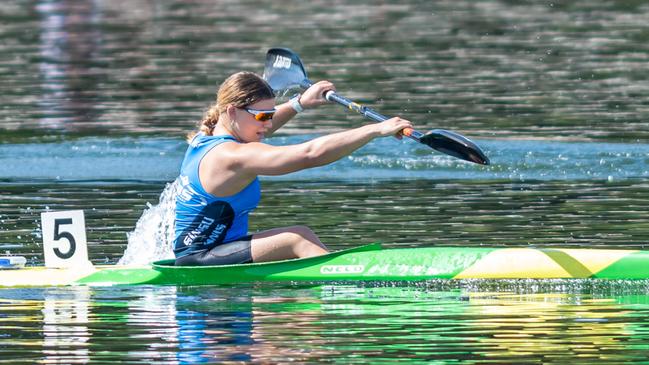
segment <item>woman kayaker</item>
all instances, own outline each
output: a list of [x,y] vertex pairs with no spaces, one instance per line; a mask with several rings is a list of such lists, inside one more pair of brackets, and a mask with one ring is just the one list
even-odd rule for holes
[[328,103],[323,96],[326,91],[334,89],[334,85],[327,81],[317,82],[302,94],[281,105],[275,106],[275,95],[265,80],[251,72],[239,72],[226,79],[218,90],[216,100],[199,124],[199,131],[191,138],[182,165],[179,179],[182,186],[176,200],[176,212],[174,250],[177,265],[215,265],[269,261],[316,256],[327,253],[327,249],[312,230],[305,226],[280,227],[252,234],[248,233],[248,216],[257,206],[261,197],[258,175],[282,175],[309,168],[328,164],[348,155],[377,137],[392,136],[400,137],[399,131],[412,126],[409,121],[396,117],[386,121],[320,137],[300,144],[281,146],[267,145],[261,141],[281,127],[299,112]]

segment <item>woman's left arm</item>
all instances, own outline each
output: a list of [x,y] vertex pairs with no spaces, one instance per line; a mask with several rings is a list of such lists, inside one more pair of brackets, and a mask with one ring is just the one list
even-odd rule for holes
[[[304,109],[311,109],[329,102],[324,97],[325,92],[329,90],[335,90],[334,85],[328,81],[319,81],[307,89],[304,93],[300,95],[299,102]],[[273,133],[284,125],[298,113],[296,111],[291,105],[290,101],[285,103],[281,104],[276,107],[276,112],[272,120],[272,126],[267,134],[268,135],[272,135]]]

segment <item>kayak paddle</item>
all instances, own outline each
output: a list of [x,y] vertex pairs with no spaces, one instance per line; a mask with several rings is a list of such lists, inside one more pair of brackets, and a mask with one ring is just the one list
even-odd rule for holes
[[[288,48],[270,48],[267,53],[263,77],[275,92],[281,93],[291,89],[306,89],[313,84],[308,78],[306,71],[298,55]],[[405,136],[445,154],[478,164],[488,165],[490,163],[488,158],[476,144],[467,138],[457,133],[441,129],[436,129],[423,133],[407,127],[402,132]],[[326,99],[344,106],[353,111],[357,112],[374,121],[381,122],[390,118],[368,107],[361,105],[338,94],[333,91],[328,91],[325,95]]]

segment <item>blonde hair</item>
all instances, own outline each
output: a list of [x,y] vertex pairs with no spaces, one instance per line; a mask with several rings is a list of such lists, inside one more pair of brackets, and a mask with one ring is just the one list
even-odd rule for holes
[[194,132],[189,135],[187,139],[191,140],[199,131],[207,135],[212,135],[213,131],[219,120],[219,115],[226,111],[228,105],[232,105],[238,108],[242,108],[262,100],[273,98],[275,97],[273,90],[263,78],[252,72],[238,72],[228,77],[221,85],[218,90],[215,103],[210,106],[203,118],[198,124],[198,132]]

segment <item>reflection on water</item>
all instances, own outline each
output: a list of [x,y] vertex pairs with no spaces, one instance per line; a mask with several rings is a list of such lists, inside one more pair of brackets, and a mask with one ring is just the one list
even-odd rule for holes
[[75,358],[77,362],[89,362],[89,345],[91,334],[87,326],[89,319],[89,306],[91,298],[90,288],[78,288],[72,291],[48,291],[42,303],[42,350],[44,357],[44,362],[50,362],[54,363],[66,358]]
[[575,363],[646,361],[649,302],[647,282],[617,282],[612,285],[596,281],[527,280],[522,282],[465,281],[461,282],[436,281],[396,285],[388,283],[302,287],[269,284],[222,288],[216,287],[186,288],[180,287],[15,289],[0,289],[0,321],[3,328],[0,344],[0,357],[51,363],[83,363],[91,361],[167,364],[187,364],[238,361],[280,363],[289,360],[306,363],[355,362],[370,363],[409,360],[419,364],[434,361],[468,363],[485,361],[563,363],[568,359]]
[[66,129],[77,131],[96,129],[99,111],[95,107],[94,103],[101,76],[92,71],[94,61],[100,52],[102,35],[97,26],[100,18],[99,10],[90,2],[62,2],[43,2],[37,5],[35,9],[40,18],[38,31],[40,35],[38,64],[41,77],[41,91],[38,103],[40,112],[38,116],[38,126],[47,130]]

